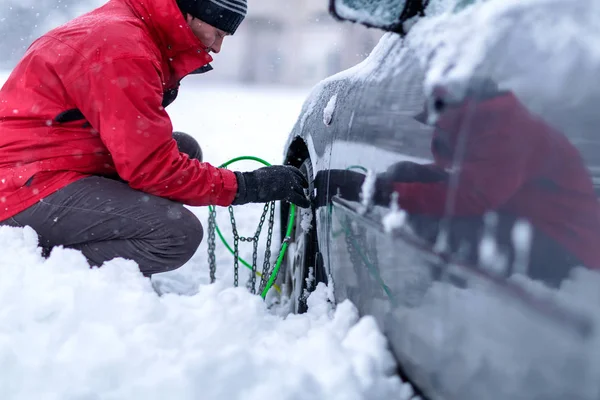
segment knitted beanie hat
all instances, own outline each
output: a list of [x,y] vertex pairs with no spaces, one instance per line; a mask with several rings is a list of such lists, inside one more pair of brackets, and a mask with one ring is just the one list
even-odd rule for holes
[[194,17],[227,33],[232,34],[235,32],[245,17],[247,12],[247,0],[177,0],[178,5],[182,12],[187,13]]

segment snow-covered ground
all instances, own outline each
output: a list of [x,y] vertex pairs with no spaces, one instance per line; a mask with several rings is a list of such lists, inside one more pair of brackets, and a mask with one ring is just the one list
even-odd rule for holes
[[[410,398],[412,390],[394,375],[395,366],[385,340],[371,317],[359,318],[353,305],[347,302],[333,309],[327,301],[329,290],[322,285],[309,300],[309,313],[284,317],[242,287],[248,275],[245,269],[240,276],[240,288],[232,288],[233,262],[221,244],[217,244],[218,283],[209,285],[206,245],[202,245],[190,262],[177,271],[154,277],[152,283],[140,275],[132,261],[114,260],[92,271],[79,251],[56,248],[48,259],[42,259],[34,230],[2,227],[0,233],[0,391],[2,399],[295,399],[395,399]],[[217,165],[237,155],[255,155],[274,163],[281,162],[283,144],[298,114],[306,93],[302,91],[206,86],[207,77],[185,78],[178,100],[169,108],[175,128],[194,135],[203,147],[205,160]],[[250,234],[256,227],[262,206],[243,206],[237,212],[240,234]],[[218,223],[229,233],[227,209],[218,209]],[[207,220],[206,208],[192,208],[203,221]],[[239,164],[240,169],[256,168],[256,164]],[[241,252],[246,258],[250,254],[247,248]]]
[[[79,252],[57,248],[46,261],[41,256],[32,229],[0,228],[0,391],[2,399],[264,399],[409,399],[413,390],[394,375],[394,364],[385,340],[371,317],[359,318],[353,305],[345,301],[334,309],[327,301],[330,290],[322,285],[310,298],[308,314],[286,316],[243,289],[249,271],[241,267],[240,288],[233,288],[232,258],[221,244],[217,243],[218,283],[209,285],[206,243],[182,269],[146,280],[131,261],[115,260],[91,271]],[[426,85],[466,81],[475,71],[488,70],[505,79],[502,69],[519,71],[518,82],[543,89],[543,99],[559,99],[559,116],[587,109],[578,104],[597,104],[594,85],[598,62],[598,15],[595,0],[491,0],[451,17],[444,12],[473,2],[469,0],[432,0],[430,8],[440,14],[416,26],[408,37],[408,46],[417,49],[426,71]],[[308,91],[207,85],[211,74],[185,79],[179,98],[169,109],[175,128],[192,134],[202,144],[205,160],[216,165],[239,155],[256,155],[276,164],[282,160],[282,148]],[[478,323],[445,327],[448,359],[464,361],[458,368],[473,372],[493,359],[496,365],[511,365],[518,356],[493,344],[517,342],[525,337],[535,350],[547,342],[554,350],[532,360],[553,367],[562,354],[582,355],[577,361],[586,367],[581,392],[595,393],[598,371],[599,340],[595,330],[587,343],[569,349],[571,342],[552,342],[553,334],[537,337],[535,330],[527,332],[525,322],[494,331],[510,317],[499,313],[504,308],[480,290],[461,291],[437,286],[428,291],[425,307],[398,317],[425,337],[437,327],[418,321],[436,321],[436,306],[428,310],[427,304],[447,303],[446,311]],[[517,278],[514,283],[539,296],[588,315],[598,327],[598,275],[582,270],[555,292]],[[397,39],[389,34],[368,61],[335,77],[353,76],[356,80],[371,73]],[[236,210],[240,234],[248,235],[254,232],[262,206],[249,204]],[[512,69],[488,55],[508,40],[508,33],[519,39],[512,55],[499,52],[505,60],[518,61]],[[218,223],[231,238],[227,209],[218,209]],[[439,366],[438,352],[428,359],[418,358],[425,368]],[[324,124],[330,119],[336,100],[332,98],[323,113]],[[506,370],[502,378],[523,378],[522,370]],[[192,208],[202,221],[207,221],[207,208]],[[250,169],[259,165],[244,162],[231,168]],[[560,7],[561,25],[555,30],[556,7]],[[551,59],[548,54],[561,54],[559,62],[538,62]],[[314,95],[307,105],[308,112],[315,111]],[[473,336],[464,335],[463,327],[473,328]],[[576,91],[565,97],[568,88],[590,88]],[[241,253],[248,260],[251,250],[246,246]]]

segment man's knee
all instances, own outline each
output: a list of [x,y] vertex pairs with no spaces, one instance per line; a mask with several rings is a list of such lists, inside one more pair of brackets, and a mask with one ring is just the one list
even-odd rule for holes
[[203,228],[201,223],[193,213],[181,205],[172,205],[167,211],[167,215],[161,230],[161,234],[145,244],[151,246],[146,250],[147,258],[153,261],[140,266],[144,275],[148,276],[157,273],[168,272],[179,268],[188,262],[196,252],[203,238]]
[[200,146],[196,140],[191,136],[183,132],[175,131],[172,136],[177,143],[178,148],[181,153],[185,153],[191,158],[203,161],[203,154]]
[[174,264],[173,269],[179,268],[192,258],[199,246],[203,238],[203,228],[201,223],[197,217],[190,211],[181,205],[169,211],[169,217],[171,220],[171,243],[169,246],[169,251],[180,259]]
[[186,259],[184,263],[188,261],[194,255],[203,239],[203,227],[201,223],[197,217],[190,211],[183,206],[184,214],[183,220],[185,221],[184,226],[184,233],[186,240],[184,240],[183,249]]

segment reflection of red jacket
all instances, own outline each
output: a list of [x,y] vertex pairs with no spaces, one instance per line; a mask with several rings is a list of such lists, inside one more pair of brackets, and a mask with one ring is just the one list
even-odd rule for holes
[[[178,86],[178,80],[210,62],[211,58],[189,28],[174,0],[111,0],[102,7],[46,34],[32,45],[0,91],[0,221],[18,213],[53,192],[76,180],[89,175],[113,175],[117,173],[133,188],[192,205],[214,204],[227,205],[233,200],[237,187],[235,176],[231,171],[218,169],[180,154],[172,137],[172,124],[162,104],[163,93]],[[52,121],[61,112],[79,108],[92,128],[84,126],[84,121],[57,123]]]
[[437,123],[437,127],[432,144],[432,150],[437,164],[444,167],[450,166],[454,158],[459,161],[457,166],[460,170],[457,187],[448,192],[448,183],[395,183],[401,206],[409,212],[439,216],[447,213],[456,216],[470,216],[479,215],[491,210],[498,210],[529,219],[532,224],[563,245],[589,267],[600,268],[600,209],[590,176],[577,149],[562,135],[528,112],[513,94],[504,94],[481,102],[466,101],[458,107],[444,111]]

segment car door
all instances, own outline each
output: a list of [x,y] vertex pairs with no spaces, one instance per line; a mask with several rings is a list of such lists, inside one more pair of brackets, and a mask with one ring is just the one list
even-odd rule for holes
[[[424,98],[422,92],[422,77],[415,59],[407,55],[402,39],[395,35],[390,35],[382,40],[371,57],[369,66],[364,64],[361,71],[356,71],[349,93],[352,98],[351,109],[343,110],[348,116],[346,126],[338,128],[338,134],[330,149],[330,169],[365,171],[383,171],[389,164],[401,158],[412,159],[424,159],[430,156],[428,149],[428,133],[430,129],[411,119],[411,114],[416,114],[421,107]],[[335,281],[336,297],[342,299],[347,297],[346,289],[356,285],[356,278],[351,278],[354,274],[347,263],[337,261],[337,255],[327,263],[331,269],[330,273]],[[331,219],[331,212],[329,212],[323,219]],[[348,100],[344,100],[343,106],[349,105]],[[352,284],[344,281],[352,279]],[[402,92],[403,96],[399,97],[398,92]],[[332,239],[339,239],[335,234]],[[350,298],[356,302],[356,298]]]
[[[481,128],[494,123],[502,127],[514,118],[486,108],[484,120],[478,119],[478,104],[488,100],[484,83],[476,86],[482,96],[453,122],[455,149],[442,160],[429,150],[443,145],[430,121],[443,118],[445,112],[435,97],[424,99],[419,66],[399,41],[381,64],[374,78],[363,85],[360,107],[355,110],[347,131],[331,151],[331,168],[381,173],[392,164],[408,160],[424,165],[434,162],[443,163],[449,174],[443,192],[423,188],[431,197],[422,199],[421,213],[392,208],[385,204],[366,205],[334,195],[330,209],[329,252],[329,264],[337,301],[350,298],[363,314],[373,315],[388,338],[404,374],[430,398],[542,399],[594,399],[600,394],[594,357],[598,354],[594,317],[578,303],[571,304],[556,293],[556,273],[532,268],[524,260],[531,256],[532,243],[520,246],[531,234],[532,222],[551,198],[543,195],[536,201],[517,205],[518,218],[501,219],[498,212],[464,212],[465,181],[473,180],[465,166],[465,154],[471,140],[481,134]],[[476,183],[494,193],[507,184],[504,174],[520,173],[510,166],[517,160],[501,140],[473,150],[480,163],[474,167],[484,169],[489,160],[493,167]],[[566,230],[570,229],[568,213],[550,215],[549,224]],[[524,140],[515,149],[530,155],[545,150],[534,141]],[[548,146],[548,159],[542,160],[545,168],[561,165],[562,159]],[[532,185],[559,191],[543,174]],[[560,132],[562,145],[573,141],[570,136]],[[517,104],[522,103],[516,94],[503,92]],[[512,240],[514,253],[506,252],[503,246]],[[519,130],[525,133],[537,126],[532,123]],[[504,166],[498,164],[499,154],[508,161]],[[524,115],[530,112],[525,105],[519,112]],[[580,303],[592,294],[580,294]],[[457,214],[467,222],[455,223]],[[597,218],[593,207],[588,219]],[[452,100],[460,108],[460,97]],[[411,184],[410,189],[415,190],[421,184]],[[530,118],[539,123],[537,113]],[[508,204],[513,212],[516,204]]]
[[[423,321],[402,327],[406,319],[420,314],[411,311],[425,300],[435,275],[445,261],[422,239],[407,231],[393,231],[394,218],[402,218],[400,213],[380,204],[365,210],[361,200],[351,200],[334,194],[330,207],[321,213],[328,222],[326,263],[337,302],[350,298],[362,315],[373,315],[388,338],[402,369],[412,381],[420,382],[425,386],[431,384],[425,377],[434,372],[421,367],[429,368],[438,361],[439,348],[433,344],[444,328],[445,321],[433,315],[422,315]],[[368,75],[355,82],[352,95],[357,98],[346,129],[341,130],[331,148],[330,169],[381,173],[391,165],[400,161],[432,163],[430,148],[432,128],[414,119],[422,111],[424,102],[423,77],[418,61],[399,36],[389,34],[379,46],[380,56],[375,58]],[[436,327],[426,332],[418,329],[432,324]]]
[[[594,193],[591,174],[594,158],[588,153],[584,158],[573,139],[580,138],[582,131],[566,121],[556,123],[543,107],[530,107],[536,95],[534,86],[529,86],[526,93],[509,85],[489,79],[471,78],[456,95],[440,88],[434,92],[437,115],[429,115],[436,131],[434,137],[446,140],[448,154],[435,157],[453,171],[445,184],[447,192],[443,209],[437,210],[433,200],[419,211],[442,216],[436,250],[448,258],[443,273],[432,304],[444,328],[434,343],[439,344],[436,363],[429,369],[436,370],[434,391],[444,398],[568,398],[595,399],[600,394],[594,357],[598,354],[596,313],[583,305],[596,299],[599,279],[596,272],[582,265],[595,268],[599,205]],[[422,187],[421,197],[440,192]],[[417,223],[416,231],[427,226]]]

